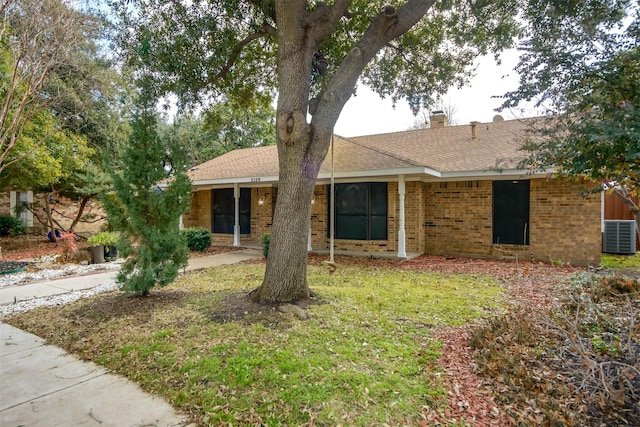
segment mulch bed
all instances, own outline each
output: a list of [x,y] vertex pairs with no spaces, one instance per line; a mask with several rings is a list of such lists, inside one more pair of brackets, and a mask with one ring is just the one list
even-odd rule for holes
[[[61,255],[70,249],[64,241],[53,242],[43,235],[24,235],[13,237],[0,237],[1,261],[17,261],[34,259],[49,255]],[[77,238],[76,243],[78,250],[84,249],[88,246],[85,239]]]

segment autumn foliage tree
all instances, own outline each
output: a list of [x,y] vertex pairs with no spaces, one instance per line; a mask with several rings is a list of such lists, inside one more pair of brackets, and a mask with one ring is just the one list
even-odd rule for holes
[[63,77],[59,72],[62,68],[67,67],[84,57],[80,52],[86,47],[87,39],[92,30],[92,18],[81,13],[59,0],[4,0],[0,5],[0,71],[2,78],[0,89],[0,173],[9,166],[28,156],[43,145],[43,139],[49,136],[46,132],[33,142],[33,148],[24,148],[18,156],[13,152],[19,144],[23,134],[34,121],[45,119],[46,111],[60,100],[64,94],[60,87]]
[[428,106],[452,85],[462,85],[471,73],[472,62],[478,55],[499,51],[511,45],[518,26],[515,16],[518,6],[516,0],[490,0],[463,2],[424,0],[398,1],[388,5],[363,0],[307,1],[275,0],[209,1],[187,2],[179,0],[140,0],[131,2],[122,0],[115,10],[122,12],[133,6],[138,13],[121,13],[121,44],[133,64],[139,60],[153,69],[163,88],[177,94],[185,103],[215,98],[224,93],[244,100],[277,92],[276,133],[279,161],[279,184],[266,271],[262,284],[253,294],[255,300],[266,302],[293,301],[309,297],[306,270],[306,249],[313,190],[320,166],[327,153],[334,126],[345,104],[354,93],[359,82],[371,87],[382,96],[393,100],[406,99],[414,110]]

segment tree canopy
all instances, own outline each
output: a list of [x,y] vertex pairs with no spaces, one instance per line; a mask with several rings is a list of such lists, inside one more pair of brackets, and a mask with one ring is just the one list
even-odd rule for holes
[[[88,88],[71,89],[78,85],[68,83],[69,70],[77,66],[81,69],[87,57],[86,51],[92,48],[98,26],[95,18],[81,13],[58,0],[6,0],[0,6],[0,111],[0,172],[34,151],[23,147],[21,155],[8,158],[19,143],[26,128],[35,126],[33,118],[42,121],[45,110],[52,113],[57,125],[62,125],[61,111],[53,112],[51,108],[58,105],[72,93],[80,94]],[[34,149],[42,149],[43,141],[35,141]]]
[[[103,172],[96,166],[101,164],[101,157],[105,148],[115,146],[126,139],[127,128],[126,115],[127,84],[101,50],[106,30],[105,21],[92,13],[81,11],[60,0],[6,0],[0,8],[0,186],[44,191],[51,196],[61,195],[80,200],[80,208],[71,228],[80,220],[85,203],[108,185]],[[44,206],[48,226],[55,227],[50,208]]]
[[[121,27],[120,45],[130,65],[143,63],[155,70],[158,86],[177,94],[183,102],[198,101],[223,93],[245,102],[258,96],[271,98],[274,93],[282,90],[276,70],[278,47],[283,42],[283,33],[278,33],[277,4],[289,9],[288,2],[264,1],[235,1],[215,0],[186,3],[180,0],[124,0],[116,3],[116,11],[120,11]],[[396,27],[392,39],[378,50],[367,52],[371,59],[363,64],[362,83],[375,89],[377,93],[393,100],[406,99],[416,110],[421,106],[428,106],[453,85],[462,85],[470,75],[473,61],[478,55],[498,52],[512,44],[519,25],[514,17],[518,2],[505,0],[487,0],[461,3],[449,1],[414,1],[408,2],[396,12],[394,6],[389,9],[394,18],[401,16],[415,24],[404,23],[402,30]],[[314,33],[312,52],[305,59],[309,67],[320,58],[327,63],[326,74],[313,76],[312,96],[319,93],[331,77],[344,71],[345,60],[370,28],[375,18],[382,14],[379,4],[366,1],[342,1],[329,5],[319,1],[297,2],[295,9],[297,24]],[[129,13],[133,7],[137,13]]]
[[114,10],[120,13],[120,43],[129,65],[152,70],[158,90],[175,92],[184,104],[218,99],[224,95],[243,102],[277,94],[276,127],[280,175],[267,268],[263,284],[252,296],[259,301],[292,301],[310,296],[306,276],[306,249],[311,200],[319,168],[328,150],[333,129],[342,109],[360,82],[393,101],[405,98],[414,111],[429,106],[452,85],[462,85],[472,73],[472,61],[479,55],[498,52],[511,45],[520,28],[516,16],[519,2],[515,0],[479,0],[470,2],[410,0],[385,5],[363,0],[336,0],[332,2],[279,0],[216,0],[185,2],[181,0],[120,0]]
[[262,102],[251,105],[239,105],[232,101],[222,101],[211,105],[202,113],[180,112],[170,124],[165,121],[159,121],[159,132],[161,137],[167,145],[180,144],[186,156],[187,167],[192,167],[218,156],[235,149],[275,144],[275,111],[270,102]]
[[640,233],[640,210],[631,197],[640,193],[640,4],[630,0],[605,1],[601,0],[573,1],[529,0],[525,13],[528,27],[520,47],[522,54],[517,70],[520,74],[519,89],[506,94],[504,108],[517,106],[521,101],[535,101],[536,105],[545,107],[550,113],[550,120],[541,121],[534,137],[523,147],[530,152],[526,163],[535,168],[554,168],[557,175],[576,180],[587,179],[605,184],[595,188],[615,187],[635,215]]

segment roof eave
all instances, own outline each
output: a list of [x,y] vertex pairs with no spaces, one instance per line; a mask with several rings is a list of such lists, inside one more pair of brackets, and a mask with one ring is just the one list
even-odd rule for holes
[[473,179],[510,179],[517,177],[520,179],[528,179],[545,177],[554,172],[553,168],[542,171],[534,171],[526,169],[487,169],[489,170],[455,171],[442,172],[440,180]]

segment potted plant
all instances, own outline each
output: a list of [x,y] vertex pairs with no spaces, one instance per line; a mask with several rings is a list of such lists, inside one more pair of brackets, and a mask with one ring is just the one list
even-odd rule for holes
[[117,256],[116,244],[119,238],[118,233],[114,232],[105,231],[96,234],[88,238],[89,250],[91,251],[93,263],[101,263],[106,261],[104,260],[114,260]]

